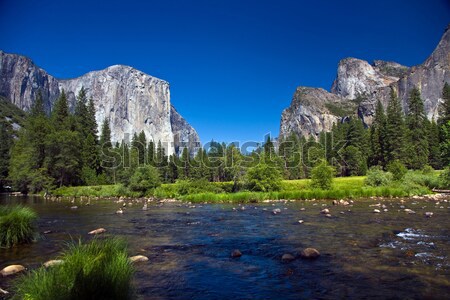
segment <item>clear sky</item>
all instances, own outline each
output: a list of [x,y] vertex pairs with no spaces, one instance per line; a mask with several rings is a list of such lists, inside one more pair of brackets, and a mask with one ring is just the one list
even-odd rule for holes
[[197,130],[203,142],[213,139],[220,141],[262,141],[265,134],[278,135],[281,111],[289,105],[296,87],[302,85],[330,89],[340,59],[351,56],[371,61],[375,59],[392,60],[408,66],[422,63],[436,46],[450,19],[450,0],[415,1],[411,0],[346,1],[218,0],[161,0],[157,1],[115,0],[105,1],[83,0],[72,1],[24,0],[0,0],[0,50],[28,56],[38,65],[57,78],[70,78],[79,76],[89,71],[102,69],[114,64],[126,64],[171,83],[172,104]]

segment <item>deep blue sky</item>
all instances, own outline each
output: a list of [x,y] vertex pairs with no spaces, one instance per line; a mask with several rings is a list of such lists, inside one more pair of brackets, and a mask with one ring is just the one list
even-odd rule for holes
[[298,85],[321,87],[329,90],[336,73],[336,68],[340,59],[351,56],[371,61],[375,59],[392,60],[409,66],[422,63],[436,46],[445,28],[450,21],[450,0],[407,1],[386,0],[378,1],[266,1],[224,0],[186,1],[178,0],[138,1],[132,0],[110,1],[50,1],[0,0],[0,50],[29,56],[39,66],[58,78],[71,78],[115,64],[126,64],[170,82],[172,102],[177,109],[197,130],[203,142],[213,139],[221,141],[261,141],[266,133],[278,136],[281,111],[289,105],[295,89]]

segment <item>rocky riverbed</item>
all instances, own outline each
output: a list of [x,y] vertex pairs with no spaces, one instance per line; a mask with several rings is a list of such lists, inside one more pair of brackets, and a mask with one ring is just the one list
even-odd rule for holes
[[[160,202],[126,199],[101,199],[88,202],[84,199],[53,201],[35,197],[14,197],[0,195],[0,205],[20,202],[30,206],[37,211],[40,217],[38,224],[40,238],[33,244],[0,251],[0,269],[12,265],[21,265],[31,270],[52,259],[57,259],[59,252],[69,240],[94,238],[87,233],[103,228],[101,236],[114,235],[125,237],[130,246],[130,256],[142,255],[148,258],[136,264],[137,271],[134,281],[138,296],[143,299],[150,297],[154,299],[218,298],[255,299],[281,298],[286,299],[313,298],[420,298],[446,296],[450,287],[450,202],[445,196],[421,197],[406,199],[374,199],[331,201],[281,201],[247,205],[225,204],[192,204],[173,201]],[[0,288],[11,293],[0,296],[7,298],[12,294],[12,277],[1,277]],[[315,259],[301,259],[306,255],[313,255]]]

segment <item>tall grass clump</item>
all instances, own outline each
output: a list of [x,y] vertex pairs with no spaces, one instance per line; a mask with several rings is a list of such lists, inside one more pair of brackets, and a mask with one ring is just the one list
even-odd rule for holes
[[35,232],[34,223],[37,218],[37,214],[30,208],[18,205],[14,206],[0,206],[0,247],[8,248],[20,244],[31,242],[35,236]]
[[82,244],[81,242],[70,244],[60,257],[63,261],[62,264],[46,269],[42,267],[19,279],[15,284],[16,299],[32,299],[36,300],[59,299],[63,300],[82,299],[131,299],[133,296],[133,291],[131,283],[133,272],[133,268],[128,258],[126,245],[123,240],[116,238],[110,238],[108,239],[95,239],[86,244]]

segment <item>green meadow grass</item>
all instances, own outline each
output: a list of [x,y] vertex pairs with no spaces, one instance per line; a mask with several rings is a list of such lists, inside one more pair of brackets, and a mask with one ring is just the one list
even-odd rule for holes
[[37,219],[37,214],[30,208],[18,205],[16,206],[0,206],[0,247],[8,248],[20,244],[31,242],[35,237],[35,232],[34,223]]
[[131,282],[134,270],[127,256],[127,246],[123,240],[116,238],[96,239],[86,244],[79,242],[70,244],[60,257],[63,263],[46,269],[42,267],[18,279],[15,285],[15,299],[31,299],[36,300],[59,299],[63,300],[82,299],[97,299],[101,300],[130,299],[134,296]]

